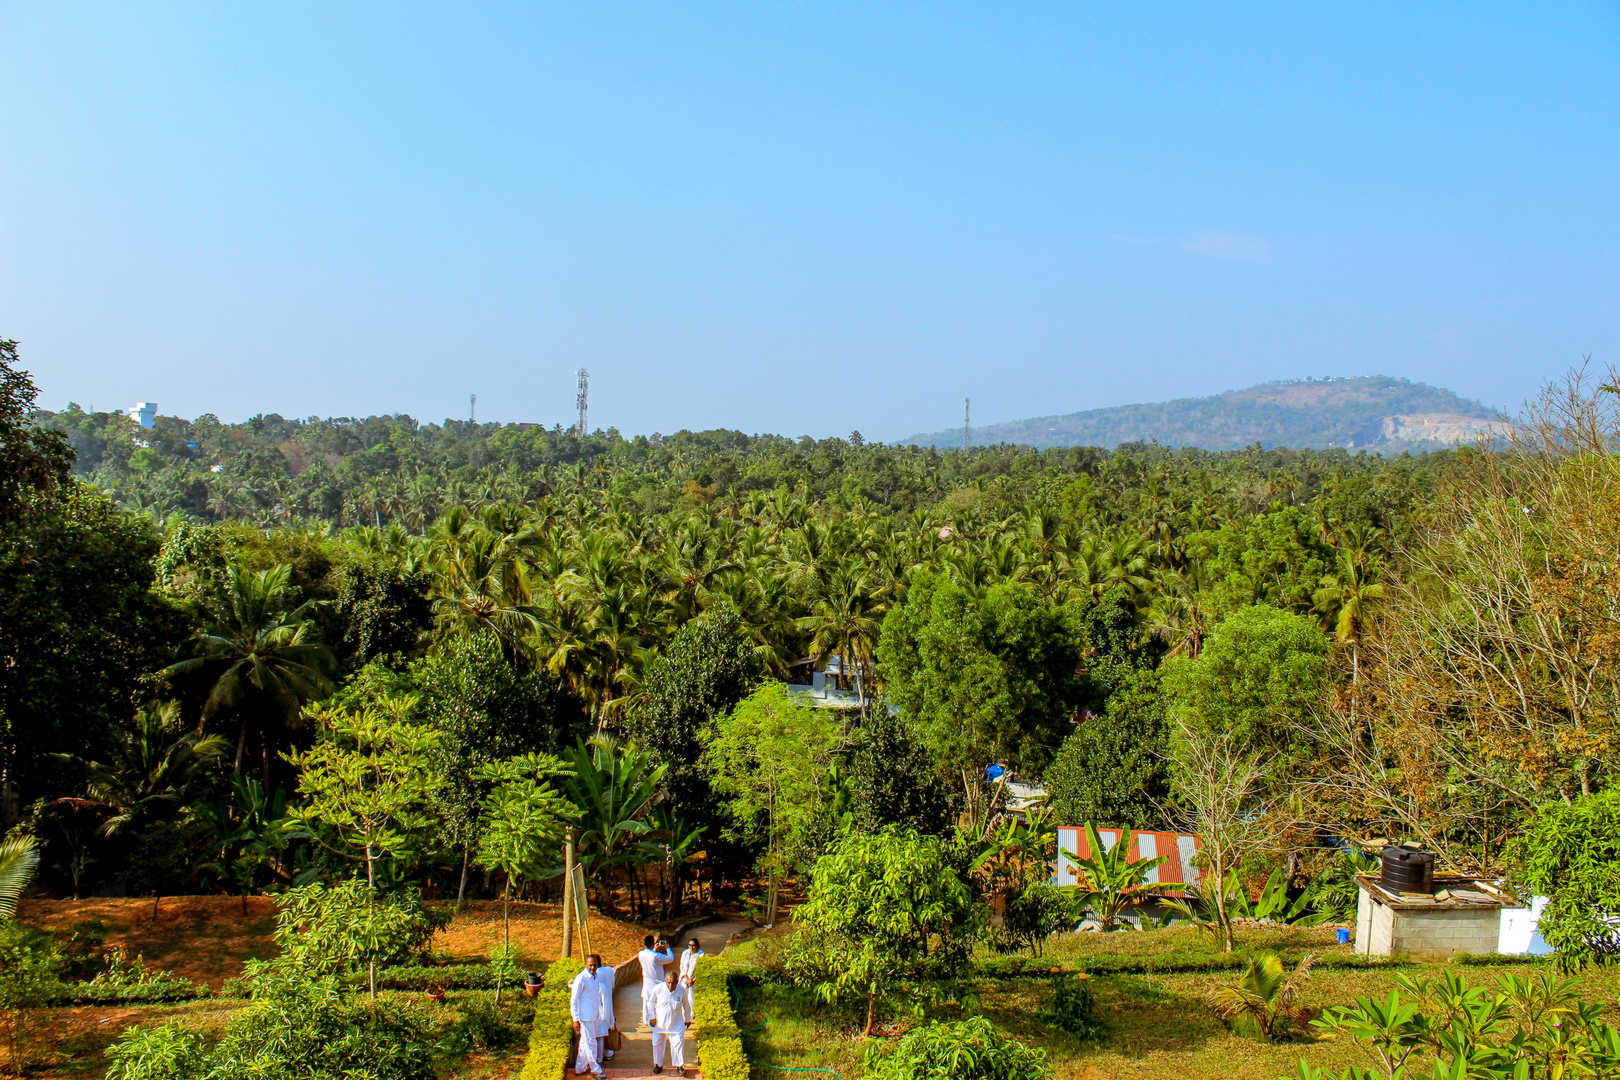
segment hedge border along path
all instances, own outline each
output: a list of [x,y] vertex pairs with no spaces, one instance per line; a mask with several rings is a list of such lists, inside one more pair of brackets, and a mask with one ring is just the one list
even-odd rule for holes
[[[703,961],[702,976],[694,990],[693,1027],[699,1050],[698,1070],[703,1080],[750,1080],[750,1068],[732,1006],[730,986],[737,964],[724,954],[712,954]],[[527,1055],[518,1080],[561,1080],[572,1050],[573,1036],[570,1014],[568,979],[581,962],[575,958],[555,961],[545,970],[545,984],[536,996],[534,1019]]]
[[543,972],[544,984],[535,997],[534,1021],[525,1062],[519,1074],[519,1080],[558,1080],[563,1076],[572,1047],[573,1038],[568,980],[572,969],[580,963],[576,958],[566,958],[552,962]]

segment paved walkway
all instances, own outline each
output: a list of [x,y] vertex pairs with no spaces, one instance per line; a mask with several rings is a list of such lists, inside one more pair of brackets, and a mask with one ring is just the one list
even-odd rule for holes
[[[641,982],[639,978],[617,989],[614,998],[615,1017],[623,1037],[621,1048],[612,1060],[606,1064],[605,1075],[613,1080],[652,1080],[652,1031],[642,1020]],[[688,938],[696,937],[706,954],[713,955],[722,952],[730,939],[752,926],[738,921],[718,919],[702,924],[674,945],[677,962]],[[688,1076],[701,1076],[697,1040],[689,1035],[685,1042],[685,1060]],[[697,979],[703,979],[703,961],[699,960]],[[678,1075],[667,1067],[663,1077]],[[630,957],[626,962],[636,964],[635,957]]]

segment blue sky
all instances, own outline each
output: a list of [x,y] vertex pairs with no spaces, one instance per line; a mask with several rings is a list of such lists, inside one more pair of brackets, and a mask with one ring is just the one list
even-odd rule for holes
[[632,433],[708,427],[889,438],[958,424],[964,394],[981,423],[1235,388],[1271,378],[1368,372],[1409,376],[1510,409],[1585,353],[1620,358],[1620,4],[570,4],[89,4],[0,0],[0,336],[19,338],[47,407],[157,401],[164,413],[463,416],[472,391],[482,419],[568,421],[576,367],[592,370],[592,423]]

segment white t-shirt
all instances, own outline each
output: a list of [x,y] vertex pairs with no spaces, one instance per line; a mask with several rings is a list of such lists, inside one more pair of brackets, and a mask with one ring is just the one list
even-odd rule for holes
[[662,982],[664,978],[665,966],[674,960],[673,952],[669,951],[658,952],[648,948],[644,948],[638,954],[644,980]]

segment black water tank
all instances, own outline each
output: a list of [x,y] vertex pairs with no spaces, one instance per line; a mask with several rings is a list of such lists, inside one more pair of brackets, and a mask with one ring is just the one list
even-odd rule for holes
[[1433,855],[1423,850],[1392,845],[1383,847],[1381,855],[1381,883],[1386,889],[1396,892],[1433,894],[1433,882]]

